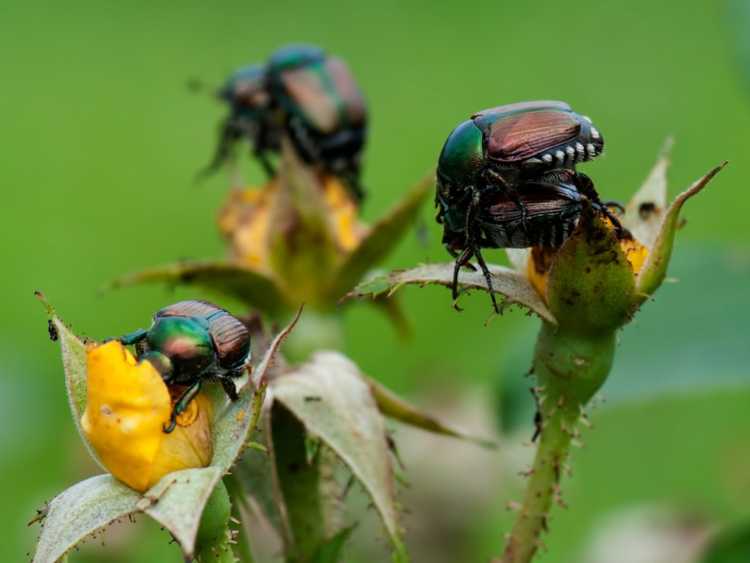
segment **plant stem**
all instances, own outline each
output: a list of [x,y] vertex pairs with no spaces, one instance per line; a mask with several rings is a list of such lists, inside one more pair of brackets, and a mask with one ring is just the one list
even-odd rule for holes
[[539,385],[536,390],[541,421],[539,443],[522,504],[504,551],[501,563],[527,563],[531,561],[541,545],[541,534],[547,531],[549,514],[553,501],[564,506],[560,491],[560,482],[572,441],[576,438],[583,409],[605,380],[611,368],[615,343],[615,331],[604,331],[597,334],[583,334],[569,331],[544,323],[538,337],[534,358],[533,369]]

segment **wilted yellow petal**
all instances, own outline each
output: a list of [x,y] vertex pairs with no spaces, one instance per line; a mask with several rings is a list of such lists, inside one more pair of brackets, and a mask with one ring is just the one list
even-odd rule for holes
[[271,204],[277,194],[278,182],[273,180],[261,188],[252,188],[241,190],[233,190],[230,194],[229,198],[220,212],[217,220],[220,231],[229,244],[231,256],[242,264],[254,270],[266,273],[270,271],[268,255],[269,251],[269,233]]
[[212,443],[210,431],[210,405],[207,398],[200,396],[190,404],[178,421],[178,426],[170,435],[163,432],[164,425],[168,423],[172,407],[169,390],[156,370],[149,362],[138,363],[129,350],[116,340],[87,348],[87,405],[81,421],[84,433],[103,463],[116,478],[138,491],[145,491],[168,473],[181,469],[208,466],[212,453]]
[[344,251],[348,253],[358,246],[368,229],[360,222],[358,217],[359,209],[349,191],[336,177],[331,176],[324,179],[324,197],[325,203],[329,210],[331,221],[334,229],[335,239],[339,247]]
[[210,463],[212,455],[212,440],[210,423],[211,419],[211,402],[204,394],[199,394],[189,405],[185,412],[177,417],[177,424],[173,432],[164,435],[161,446],[155,458],[151,468],[152,477],[157,476],[154,483],[162,476],[172,472],[190,467],[205,467]]
[[634,238],[620,240],[620,245],[626,256],[632,268],[635,275],[639,273],[648,256],[649,251],[647,247]]
[[527,277],[540,296],[546,301],[548,275],[556,250],[542,247],[533,247],[527,258],[526,271]]

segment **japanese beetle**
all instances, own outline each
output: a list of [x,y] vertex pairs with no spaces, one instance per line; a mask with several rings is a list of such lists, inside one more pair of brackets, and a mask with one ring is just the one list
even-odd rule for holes
[[437,220],[444,225],[443,241],[450,253],[456,257],[453,282],[453,298],[457,297],[458,272],[474,255],[485,277],[495,310],[499,311],[492,288],[491,278],[480,248],[520,248],[538,245],[554,247],[561,245],[574,228],[582,211],[584,199],[588,199],[593,207],[611,219],[618,231],[622,231],[619,221],[600,200],[591,179],[575,170],[577,164],[594,158],[602,153],[604,140],[589,118],[576,113],[566,103],[553,101],[533,101],[502,106],[478,112],[454,129],[444,144],[438,162],[436,204],[438,208]]
[[220,382],[225,392],[232,401],[237,400],[238,396],[233,379],[241,376],[250,357],[250,335],[245,325],[225,310],[204,301],[191,300],[179,302],[161,309],[154,315],[152,325],[148,330],[140,329],[118,338],[125,345],[135,345],[139,361],[144,360],[150,361],[160,373],[165,383],[188,386],[175,403],[168,426],[163,431],[169,433],[174,429],[177,416],[185,410],[193,398],[197,395],[205,381],[214,380]]
[[287,135],[303,161],[318,166],[324,171],[339,176],[359,202],[364,195],[359,181],[362,150],[366,139],[367,112],[364,97],[345,63],[339,58],[327,55],[321,48],[304,45],[292,45],[280,49],[272,55],[266,65],[245,67],[234,73],[219,94],[220,98],[230,105],[230,114],[222,126],[219,143],[209,170],[215,169],[227,158],[233,144],[244,137],[253,144],[253,151],[270,177],[274,173],[267,154],[279,152],[281,135]]

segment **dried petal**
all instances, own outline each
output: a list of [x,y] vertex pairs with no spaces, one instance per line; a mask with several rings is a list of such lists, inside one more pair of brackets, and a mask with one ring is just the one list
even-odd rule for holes
[[655,292],[664,280],[671,255],[676,231],[679,226],[679,217],[682,207],[686,201],[704,189],[717,173],[721,171],[727,163],[726,161],[711,170],[697,181],[689,188],[678,196],[669,207],[661,222],[650,253],[641,270],[637,288],[638,293],[637,300],[639,304]]
[[227,240],[232,258],[237,262],[249,268],[266,274],[270,274],[269,259],[269,240],[270,212],[271,203],[276,195],[278,188],[278,182],[273,180],[261,189],[252,188],[241,190],[236,189],[231,191],[228,199],[217,218],[219,229],[223,236]]
[[628,203],[622,221],[624,225],[636,239],[649,248],[653,246],[663,217],[667,206],[667,173],[670,163],[670,155],[672,144],[672,138],[666,140],[658,159],[643,184]]

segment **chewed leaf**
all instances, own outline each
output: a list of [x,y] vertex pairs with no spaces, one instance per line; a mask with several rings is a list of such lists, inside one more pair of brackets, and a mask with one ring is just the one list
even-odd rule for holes
[[[422,286],[432,284],[451,287],[453,278],[454,263],[425,264],[409,270],[395,271],[385,275],[378,276],[357,286],[347,297],[374,297],[386,292],[394,292],[404,285],[417,285]],[[556,320],[545,304],[541,297],[523,274],[502,266],[489,265],[494,292],[504,296],[507,303],[521,305],[550,323],[556,324]],[[487,284],[481,271],[471,271],[461,270],[458,281],[461,288],[487,290]]]
[[658,289],[665,278],[673,247],[675,233],[679,225],[679,216],[682,208],[686,201],[704,189],[716,174],[720,172],[727,163],[726,161],[711,170],[697,181],[689,188],[678,196],[668,208],[659,226],[658,232],[653,245],[639,276],[637,288],[640,302],[645,300]]
[[367,490],[380,514],[397,551],[402,552],[401,533],[395,495],[394,477],[386,440],[384,421],[372,396],[369,385],[364,381],[357,367],[349,360],[340,354],[332,352],[319,352],[308,362],[272,382],[273,397],[287,408],[302,422],[309,433],[318,437],[338,455]]
[[222,474],[229,470],[246,445],[258,422],[265,397],[267,373],[280,346],[293,329],[300,317],[302,311],[301,307],[290,324],[276,336],[264,353],[260,361],[253,370],[252,377],[252,385],[245,384],[239,391],[239,400],[232,402],[226,403],[225,407],[215,417],[213,430],[214,442],[214,457],[210,466],[221,468]]
[[497,443],[490,439],[474,437],[443,422],[426,412],[410,404],[373,379],[365,377],[379,410],[383,415],[408,425],[413,426],[434,433],[469,441],[488,448],[497,448]]
[[87,439],[81,425],[81,418],[86,407],[87,395],[86,345],[56,314],[54,310],[41,293],[37,292],[37,296],[45,306],[49,315],[50,333],[60,343],[67,395],[73,419],[79,434],[88,452],[101,468],[107,470]]
[[164,283],[174,285],[195,285],[236,299],[251,307],[262,311],[270,315],[279,315],[289,310],[280,291],[273,280],[262,274],[232,262],[216,260],[199,260],[194,261],[184,261],[166,265],[123,276],[112,281],[108,287],[113,289],[148,283]]
[[370,270],[386,257],[393,250],[416,217],[420,207],[434,185],[434,175],[430,174],[422,180],[404,196],[402,200],[371,227],[370,231],[353,252],[341,266],[329,291],[329,297],[333,300],[338,300],[354,287],[363,277]]
[[138,493],[118,482],[109,475],[99,475],[81,482],[71,487],[56,497],[49,503],[35,554],[33,559],[33,563],[53,563],[62,558],[65,554],[92,534],[104,528],[118,519],[137,511],[137,506],[141,497]]
[[204,508],[214,488],[223,475],[223,471],[217,467],[187,469],[169,474],[143,495],[138,504],[138,508],[143,511],[165,527],[179,543],[185,556],[192,557],[195,546],[195,541]]
[[667,205],[667,173],[670,163],[670,153],[673,142],[670,137],[665,142],[657,161],[643,184],[628,204],[622,221],[624,225],[633,235],[637,240],[650,249],[655,242]]

